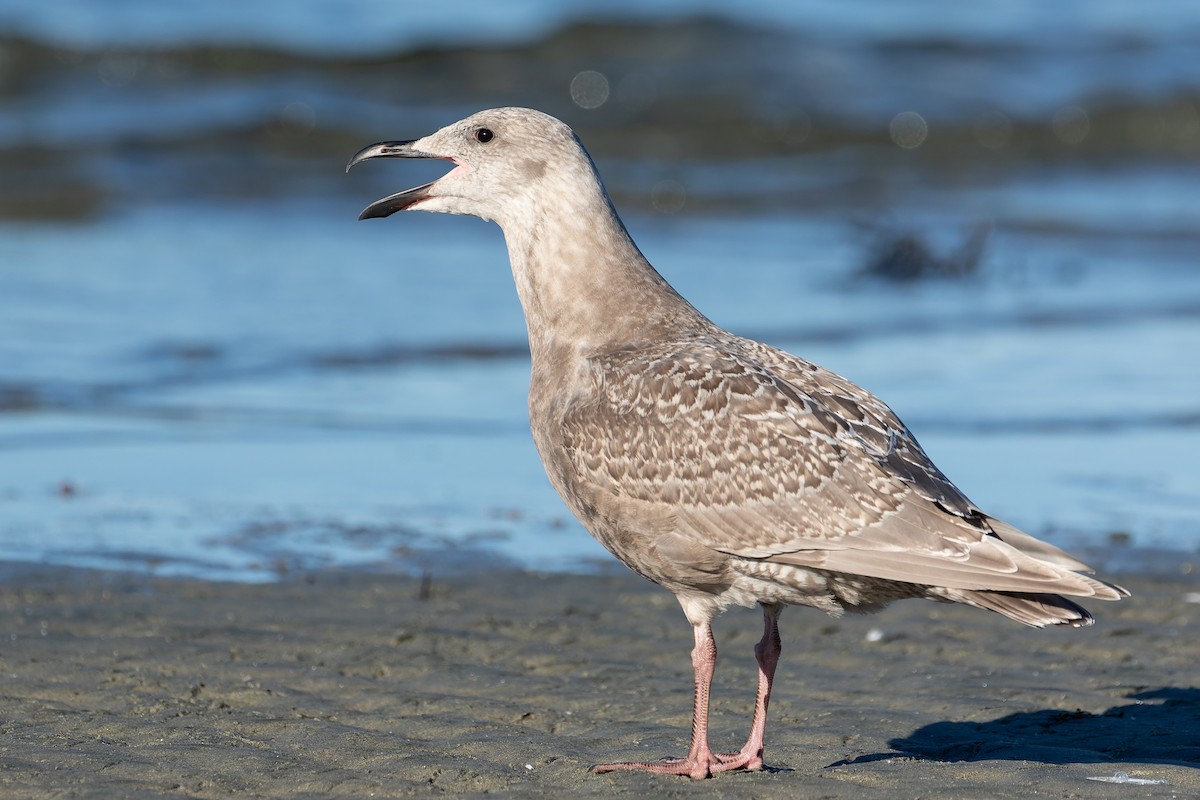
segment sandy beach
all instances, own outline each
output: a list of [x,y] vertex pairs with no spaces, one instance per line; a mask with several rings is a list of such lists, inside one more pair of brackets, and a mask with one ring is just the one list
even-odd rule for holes
[[[0,596],[0,796],[29,798],[186,796],[317,797],[503,796],[908,797],[1193,797],[1200,793],[1200,599],[1195,575],[1116,575],[1135,595],[1126,602],[1092,604],[1099,623],[1090,629],[1031,630],[976,610],[909,600],[874,616],[831,619],[809,609],[788,609],[783,619],[784,650],[768,733],[767,772],[723,775],[705,782],[638,774],[589,774],[595,761],[682,755],[690,720],[690,631],[671,595],[632,576],[548,576],[515,572],[421,579],[328,572],[261,586],[49,568],[9,567]],[[714,691],[714,746],[735,749],[749,726],[755,674],[752,648],[760,630],[757,612],[735,609],[717,620],[721,655]],[[1120,773],[1153,784],[1091,781]]]

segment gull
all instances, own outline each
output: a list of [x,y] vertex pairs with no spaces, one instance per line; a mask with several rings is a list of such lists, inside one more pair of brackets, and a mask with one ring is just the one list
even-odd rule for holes
[[[762,770],[767,712],[781,645],[777,619],[785,605],[811,606],[834,615],[878,610],[895,599],[920,598],[968,604],[1035,627],[1092,624],[1091,614],[1065,596],[1115,601],[1129,592],[1085,574],[1090,568],[1059,549],[982,512],[943,475],[889,406],[854,383],[809,361],[719,328],[678,294],[648,262],[626,231],[580,138],[563,122],[532,109],[500,108],[480,112],[417,140],[373,143],[355,155],[346,168],[374,158],[442,159],[456,166],[435,181],[385,197],[365,208],[359,219],[382,218],[404,209],[470,215],[497,223],[503,231],[519,300],[524,311],[531,357],[529,416],[533,438],[551,484],[590,533],[629,569],[673,592],[693,630],[694,704],[690,748],[685,758],[599,764],[592,771],[639,770],[704,778],[729,770]],[[750,734],[737,753],[713,752],[708,743],[708,705],[717,652],[710,621],[733,605],[762,608],[765,632],[754,650],[760,672]]]

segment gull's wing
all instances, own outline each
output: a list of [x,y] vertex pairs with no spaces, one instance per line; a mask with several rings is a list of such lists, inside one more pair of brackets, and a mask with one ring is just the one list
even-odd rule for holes
[[893,412],[877,398],[835,374],[765,345],[736,338],[697,337],[597,355],[591,359],[592,388],[572,402],[561,418],[568,457],[579,481],[616,515],[635,508],[638,513],[615,523],[635,526],[649,518],[656,532],[680,537],[692,548],[744,559],[781,563],[922,585],[963,589],[1118,597],[1117,590],[1074,571],[1087,568],[1061,551],[982,514],[935,466]]

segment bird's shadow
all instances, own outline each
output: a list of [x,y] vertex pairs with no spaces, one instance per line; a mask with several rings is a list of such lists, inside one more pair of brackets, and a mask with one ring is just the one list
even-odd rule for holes
[[1115,762],[1164,763],[1200,768],[1200,688],[1161,687],[1128,694],[1130,702],[1117,705],[1100,714],[1054,709],[1015,713],[987,722],[937,722],[918,729],[907,737],[890,740],[893,752],[868,754],[830,764],[829,768],[900,757],[951,762],[994,760],[1022,760],[1053,764]]

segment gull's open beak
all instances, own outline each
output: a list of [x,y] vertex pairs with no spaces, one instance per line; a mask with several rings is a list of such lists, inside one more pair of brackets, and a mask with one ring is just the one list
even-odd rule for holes
[[[386,197],[373,203],[361,212],[358,219],[382,218],[408,208],[429,196],[428,190],[435,182],[430,182]],[[346,167],[347,172],[358,163],[375,158],[418,158],[452,160],[444,157],[416,150],[411,146],[416,140],[382,142],[370,145],[357,153],[348,163]]]

